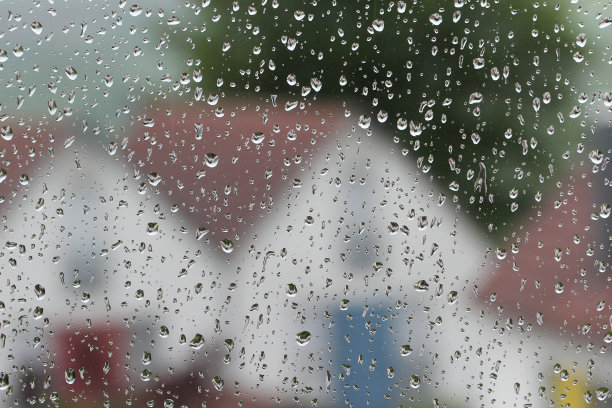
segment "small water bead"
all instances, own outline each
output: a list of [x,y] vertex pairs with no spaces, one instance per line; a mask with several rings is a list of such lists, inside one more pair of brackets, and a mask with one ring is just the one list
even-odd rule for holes
[[76,379],[76,374],[74,369],[72,368],[68,368],[65,372],[65,380],[67,384],[74,384],[74,383]]
[[144,351],[143,353],[142,360],[142,364],[144,365],[148,365],[151,363],[152,359],[152,354],[148,351]]
[[317,92],[321,91],[323,84],[321,80],[317,78],[312,78],[310,82],[310,85],[312,89],[316,92]]
[[36,35],[40,35],[42,31],[43,27],[41,23],[37,21],[33,21],[30,26],[32,30]]
[[396,123],[397,129],[401,131],[405,130],[408,126],[408,122],[405,118],[401,117],[399,117]]
[[416,291],[420,292],[427,291],[429,288],[429,284],[424,280],[420,280],[414,284],[414,287]]
[[381,123],[387,122],[386,121],[388,117],[388,113],[386,111],[382,110],[378,112],[377,117],[378,121]]
[[442,15],[436,12],[436,13],[430,15],[429,20],[432,25],[437,26],[441,24],[443,20]]
[[254,144],[260,144],[264,141],[265,137],[265,133],[263,132],[258,131],[253,133],[251,139]]
[[77,73],[76,69],[73,69],[75,68],[71,66],[67,66],[65,69],[65,70],[67,76],[70,80],[74,80],[76,79],[78,74]]
[[190,347],[196,350],[199,350],[204,344],[205,343],[204,338],[201,334],[197,333],[189,343],[189,347]]
[[42,300],[45,296],[46,292],[45,288],[40,285],[41,284],[36,284],[34,288],[34,290],[38,300]]
[[604,387],[602,387],[596,390],[596,396],[598,400],[603,401],[608,398],[608,388]]
[[307,345],[311,338],[311,333],[307,331],[303,331],[296,334],[296,341],[298,345],[303,346]]
[[384,20],[380,19],[377,19],[373,21],[372,26],[374,30],[378,32],[382,32],[384,29]]
[[199,240],[203,238],[209,231],[206,227],[199,227],[196,231],[196,240]]
[[583,335],[585,335],[589,333],[592,327],[593,326],[589,323],[586,323],[582,326],[581,331]]
[[485,62],[484,58],[479,57],[472,60],[475,69],[480,69],[484,67],[485,63]]
[[400,355],[403,356],[407,356],[411,354],[413,350],[412,349],[410,345],[402,345],[400,348]]
[[294,13],[294,17],[297,21],[301,21],[305,18],[306,14],[303,10],[296,10]]
[[158,333],[162,338],[167,338],[169,335],[169,330],[166,326],[162,325],[159,330]]
[[298,290],[296,285],[292,283],[290,283],[287,285],[286,292],[288,297],[294,297],[298,294],[297,293]]
[[360,115],[359,119],[358,124],[362,129],[367,129],[369,128],[371,123],[371,119],[369,115]]
[[222,391],[224,387],[224,381],[220,376],[216,376],[211,379],[214,386],[217,391]]
[[205,159],[204,161],[207,167],[213,168],[217,166],[219,162],[219,157],[217,154],[213,153],[206,153],[205,155]]
[[9,141],[13,139],[13,131],[11,127],[12,126],[7,125],[5,126],[3,126],[0,130],[0,134],[3,139],[7,141]]
[[604,157],[604,153],[601,151],[597,149],[590,151],[589,156],[590,160],[595,164],[601,164],[603,161]]
[[234,244],[233,241],[227,238],[224,239],[220,241],[220,246],[224,253],[230,253],[232,252],[234,248]]

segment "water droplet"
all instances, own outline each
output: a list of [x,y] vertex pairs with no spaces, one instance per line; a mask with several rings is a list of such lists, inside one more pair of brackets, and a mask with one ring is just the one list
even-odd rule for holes
[[219,376],[215,376],[214,378],[213,376],[212,382],[214,386],[217,391],[222,391],[224,386],[224,380]]
[[41,23],[37,21],[33,21],[30,26],[32,30],[36,35],[40,35],[42,31],[43,27]]
[[256,144],[260,144],[264,141],[265,137],[265,133],[261,132],[256,132],[252,134],[251,140]]
[[580,33],[576,38],[576,44],[580,47],[584,47],[586,44],[587,39],[587,35],[584,33]]
[[410,346],[411,345],[402,345],[400,349],[400,355],[403,356],[407,356],[411,354],[413,350],[412,349]]
[[28,175],[26,174],[21,174],[19,178],[19,183],[22,185],[28,185],[30,180]]
[[590,323],[586,323],[582,326],[581,331],[583,335],[585,335],[589,333],[591,329],[592,325]]
[[159,173],[155,172],[151,172],[149,173],[148,174],[148,182],[153,186],[157,186],[162,180],[162,179]]
[[294,109],[298,106],[298,101],[287,101],[285,105],[285,111],[290,111]]
[[307,331],[303,331],[296,334],[296,340],[297,344],[301,346],[305,346],[310,341],[311,337],[311,333]]
[[437,26],[441,24],[443,20],[442,15],[436,12],[436,13],[430,15],[429,20],[434,26]]
[[409,124],[410,130],[410,134],[415,137],[421,135],[422,133],[422,124],[420,123],[416,123],[412,121],[411,120]]
[[65,372],[65,379],[66,383],[71,384],[73,384],[74,383],[76,378],[75,371],[74,369],[70,368],[68,368]]
[[142,361],[143,365],[148,365],[151,363],[152,359],[152,355],[150,352],[146,351],[143,352]]
[[475,92],[471,94],[468,101],[469,104],[477,104],[481,103],[483,99],[483,95],[482,94],[478,92]]
[[385,123],[388,117],[388,113],[386,111],[382,110],[380,110],[377,115],[377,118],[380,123]]
[[371,123],[371,119],[369,115],[360,115],[358,123],[359,126],[364,129],[368,129],[369,128]]
[[590,160],[595,164],[601,164],[604,158],[604,154],[602,151],[595,149],[590,152],[589,155]]
[[484,58],[479,57],[474,59],[473,60],[473,65],[475,69],[480,69],[484,67],[485,63],[485,62]]
[[384,20],[380,19],[377,19],[373,21],[372,26],[376,32],[382,32],[384,29]]
[[305,18],[306,14],[304,11],[300,10],[296,10],[294,13],[294,17],[297,21],[301,21]]
[[167,338],[169,335],[169,330],[166,326],[162,325],[159,330],[158,333],[162,338]]
[[179,24],[180,23],[180,19],[174,15],[167,20],[167,24],[170,26],[174,26]]
[[40,285],[41,284],[36,284],[34,288],[34,290],[38,300],[42,300],[45,296],[46,292],[45,288]]
[[77,71],[71,66],[67,66],[65,69],[67,76],[70,80],[75,80],[77,77]]
[[0,390],[6,390],[9,386],[9,374],[4,372],[0,372]]
[[143,10],[141,6],[137,5],[132,5],[129,11],[130,15],[135,17],[141,14]]
[[150,370],[146,369],[145,368],[142,372],[141,370],[141,380],[146,382],[150,380],[152,376],[152,372]]
[[159,230],[159,226],[158,223],[154,222],[151,222],[147,224],[147,233],[152,236],[158,234]]
[[4,126],[0,129],[0,134],[4,140],[8,141],[12,140],[13,136],[13,132],[12,128],[8,125]]
[[420,387],[421,381],[420,377],[416,376],[417,375],[412,375],[409,380],[409,383],[411,387],[415,389]]
[[414,286],[415,290],[420,292],[427,291],[429,288],[429,284],[424,280],[420,280],[414,284]]
[[287,286],[286,291],[288,297],[295,297],[297,293],[297,287],[295,284],[291,283],[290,282]]
[[201,239],[208,233],[208,229],[204,227],[199,227],[196,231],[196,240],[200,240]]
[[323,84],[321,80],[317,78],[312,78],[310,82],[310,85],[315,92],[317,92],[321,91],[322,87]]
[[220,241],[220,246],[222,250],[226,253],[230,253],[233,251],[234,247],[234,243],[229,239],[226,238]]
[[603,401],[608,397],[608,388],[604,387],[602,387],[596,390],[596,395],[598,400]]
[[190,342],[188,346],[196,350],[200,349],[204,344],[205,342],[204,337],[200,334],[198,332]]
[[219,157],[217,154],[213,153],[206,153],[205,156],[205,163],[208,167],[212,168],[216,167],[219,161]]

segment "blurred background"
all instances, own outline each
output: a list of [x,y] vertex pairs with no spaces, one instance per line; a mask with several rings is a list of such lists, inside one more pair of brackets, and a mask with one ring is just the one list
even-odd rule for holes
[[472,1],[244,1],[150,2],[54,0],[25,2],[0,0],[0,74],[4,87],[0,101],[0,209],[3,218],[0,301],[0,396],[3,406],[326,406],[488,407],[493,406],[606,406],[609,402],[611,322],[609,161],[611,128],[610,50],[612,23],[609,2],[573,0],[569,3]]

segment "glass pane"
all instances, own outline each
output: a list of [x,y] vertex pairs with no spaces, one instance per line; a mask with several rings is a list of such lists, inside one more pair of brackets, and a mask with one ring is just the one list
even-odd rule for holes
[[486,0],[423,1],[251,0],[146,1],[20,1],[0,0],[0,142],[0,235],[0,405],[8,407],[367,407],[604,407],[610,403],[611,357],[610,190],[612,21],[609,1],[581,0],[560,3]]

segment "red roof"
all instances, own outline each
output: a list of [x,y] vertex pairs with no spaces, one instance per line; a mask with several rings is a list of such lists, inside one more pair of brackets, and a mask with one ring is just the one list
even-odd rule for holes
[[257,218],[270,211],[289,185],[298,182],[302,168],[308,168],[311,159],[328,139],[330,132],[343,129],[337,127],[341,117],[338,110],[324,104],[317,104],[316,108],[296,109],[287,112],[281,107],[272,109],[245,102],[232,107],[225,105],[223,116],[216,116],[217,107],[172,108],[170,112],[160,109],[149,117],[155,122],[152,127],[142,126],[131,140],[126,155],[140,172],[140,181],[146,183],[149,173],[158,173],[162,180],[158,187],[169,200],[189,212],[194,227],[206,227],[218,240],[246,233]]
[[[610,306],[612,302],[612,284],[610,280],[609,260],[610,256],[609,231],[607,220],[599,215],[602,204],[609,203],[610,194],[600,189],[603,184],[602,176],[585,178],[576,174],[542,199],[542,209],[524,221],[525,228],[505,243],[507,254],[506,258],[498,262],[481,293],[486,296],[486,301],[490,303],[490,295],[496,292],[494,306],[502,305],[537,325],[537,314],[542,313],[541,324],[551,330],[572,334],[581,332],[597,342],[601,341],[607,331],[602,327],[610,322]],[[512,251],[511,247],[515,242],[519,252]]]

